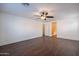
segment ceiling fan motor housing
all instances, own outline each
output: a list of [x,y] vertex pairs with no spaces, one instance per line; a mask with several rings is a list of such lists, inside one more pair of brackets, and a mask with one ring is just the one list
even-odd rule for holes
[[48,14],[48,12],[44,11],[42,13],[41,11],[41,16],[47,16]]

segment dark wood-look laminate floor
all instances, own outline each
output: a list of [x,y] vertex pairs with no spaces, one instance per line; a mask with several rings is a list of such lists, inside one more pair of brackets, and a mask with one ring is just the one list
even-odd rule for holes
[[70,40],[59,38],[56,39],[51,37],[45,36],[47,37],[40,37],[29,40],[24,41],[11,44],[2,46],[0,46],[0,55],[4,55],[3,56],[5,55],[10,56],[78,56],[79,54],[79,41]]

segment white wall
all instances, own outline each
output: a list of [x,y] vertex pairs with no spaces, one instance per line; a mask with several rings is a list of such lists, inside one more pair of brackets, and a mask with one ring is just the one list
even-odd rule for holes
[[36,22],[36,21],[24,18],[13,15],[5,13],[0,12],[0,46],[3,45],[12,43],[21,41],[26,40],[37,37],[40,37],[41,35],[41,26],[40,22]]
[[58,36],[59,37],[73,40],[79,40],[79,29],[78,31],[79,25],[79,21],[78,23],[79,17],[75,14],[70,14],[66,16],[61,17],[63,18],[62,19],[57,21],[57,25],[58,33],[57,32]]
[[51,36],[51,22],[46,22],[45,25],[45,33],[47,36]]
[[[74,13],[75,14],[70,14],[59,16],[62,18],[56,18],[57,24],[57,37],[62,38],[73,40],[78,40],[79,42],[79,18],[78,14]],[[47,30],[49,31],[48,35],[51,36],[51,22],[47,24],[49,25],[46,27],[50,28]]]

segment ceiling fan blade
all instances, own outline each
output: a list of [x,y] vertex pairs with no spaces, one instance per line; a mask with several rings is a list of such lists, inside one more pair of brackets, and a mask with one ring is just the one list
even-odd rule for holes
[[37,18],[35,19],[39,19],[41,18]]
[[41,17],[40,15],[39,15],[34,15],[32,16]]
[[40,18],[32,18],[32,20],[40,20]]
[[46,16],[46,18],[54,18],[54,16]]

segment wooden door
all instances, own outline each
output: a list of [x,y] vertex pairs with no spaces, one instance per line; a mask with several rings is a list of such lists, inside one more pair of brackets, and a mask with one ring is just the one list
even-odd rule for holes
[[51,36],[56,38],[57,36],[57,22],[55,21],[54,20],[51,24]]

